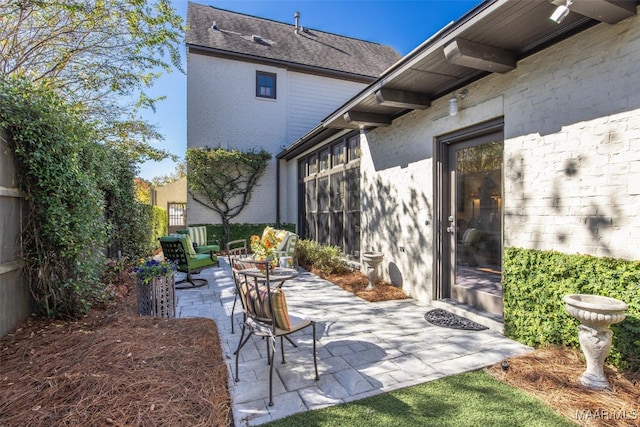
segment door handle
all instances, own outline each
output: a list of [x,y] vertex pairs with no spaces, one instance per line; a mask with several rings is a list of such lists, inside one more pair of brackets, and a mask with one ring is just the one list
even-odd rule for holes
[[456,228],[453,224],[455,220],[456,219],[452,216],[450,216],[449,215],[448,220],[451,225],[446,228],[446,231],[453,234],[456,230]]

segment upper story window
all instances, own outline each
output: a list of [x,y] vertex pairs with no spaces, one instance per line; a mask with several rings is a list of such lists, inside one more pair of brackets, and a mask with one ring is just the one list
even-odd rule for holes
[[256,73],[256,97],[276,99],[276,74],[258,71]]
[[359,135],[355,135],[347,140],[348,148],[348,161],[350,162],[360,158],[361,153],[360,148],[360,142]]
[[342,166],[345,162],[345,145],[344,141],[336,144],[332,146],[332,167]]
[[326,170],[329,169],[329,154],[330,152],[328,148],[326,149],[321,151],[319,155],[320,169],[321,172]]

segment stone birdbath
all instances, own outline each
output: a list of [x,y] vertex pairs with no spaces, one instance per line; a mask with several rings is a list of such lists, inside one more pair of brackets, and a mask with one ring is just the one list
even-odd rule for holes
[[365,290],[371,290],[373,289],[378,278],[378,273],[377,269],[378,265],[382,262],[383,258],[383,253],[374,251],[366,251],[368,252],[363,252],[362,257],[363,261],[367,264],[367,274],[369,283]]
[[609,383],[604,373],[604,362],[610,350],[613,333],[609,328],[610,325],[622,322],[626,316],[627,304],[620,300],[603,296],[583,294],[570,294],[563,297],[566,311],[581,322],[578,328],[578,336],[581,347],[586,359],[586,369],[579,379],[580,383],[589,388],[599,390],[611,389]]

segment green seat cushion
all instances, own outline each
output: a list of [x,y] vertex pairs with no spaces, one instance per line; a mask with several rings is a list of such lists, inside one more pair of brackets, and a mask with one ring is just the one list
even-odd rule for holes
[[208,253],[202,254],[198,254],[194,257],[189,260],[189,268],[193,270],[206,267],[216,263],[218,258],[214,256],[214,259],[211,258]]
[[217,245],[206,245],[202,246],[198,245],[195,249],[197,253],[208,253],[213,252],[215,253],[220,251],[220,247]]

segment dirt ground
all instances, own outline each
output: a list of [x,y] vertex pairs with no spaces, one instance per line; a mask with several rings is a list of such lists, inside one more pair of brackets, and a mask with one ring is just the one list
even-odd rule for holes
[[[161,319],[136,316],[135,288],[123,301],[96,308],[87,316],[77,321],[51,321],[31,317],[15,331],[0,340],[0,426],[66,426],[71,425],[94,426],[233,426],[227,385],[228,375],[219,344],[215,323],[207,319]],[[640,394],[638,378],[608,369],[607,374],[612,384],[612,392],[592,392],[577,385],[576,379],[584,369],[584,360],[578,351],[566,349],[541,349],[527,355],[507,360],[510,366],[504,372],[499,365],[487,369],[496,378],[535,395],[569,418],[583,426],[640,426]],[[345,288],[370,301],[406,298],[400,289],[380,282],[374,291],[363,291],[367,283],[366,276],[356,273],[347,277],[331,278]]]

